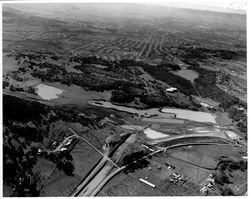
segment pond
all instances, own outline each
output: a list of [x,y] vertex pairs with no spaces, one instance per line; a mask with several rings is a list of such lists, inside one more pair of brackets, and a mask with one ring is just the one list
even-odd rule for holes
[[190,110],[178,109],[164,108],[160,110],[165,113],[172,113],[176,115],[176,118],[183,119],[185,119],[200,122],[205,122],[216,123],[215,119],[216,117],[217,116],[210,113],[203,112],[197,111],[192,111]]
[[46,84],[40,84],[35,87],[37,91],[36,91],[39,96],[43,99],[48,100],[55,99],[59,97],[59,95],[63,93],[63,91],[54,87],[45,85]]

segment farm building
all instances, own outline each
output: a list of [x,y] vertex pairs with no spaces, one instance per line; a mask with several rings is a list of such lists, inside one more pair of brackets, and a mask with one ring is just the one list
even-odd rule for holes
[[157,186],[149,182],[148,181],[141,178],[139,180],[144,183],[154,188]]

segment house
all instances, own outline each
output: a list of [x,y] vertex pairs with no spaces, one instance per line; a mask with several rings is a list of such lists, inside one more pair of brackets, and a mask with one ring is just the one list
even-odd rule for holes
[[176,178],[179,178],[180,176],[180,174],[175,173],[171,174]]
[[209,177],[213,178],[215,176],[213,174],[209,174]]
[[39,147],[37,154],[41,154],[42,151]]
[[67,141],[63,144],[67,146],[68,145],[71,143],[72,139],[67,139],[69,140],[65,140]]
[[210,181],[206,186],[211,189],[213,189],[214,186]]
[[166,91],[166,92],[171,93],[173,93],[177,91],[178,89],[174,87],[169,87],[171,88],[167,88]]
[[240,106],[235,108],[237,108],[237,110],[242,111],[246,110],[244,109],[246,108]]
[[203,187],[200,191],[205,195],[207,195],[208,191],[209,190],[205,187]]
[[54,141],[52,144],[52,146],[56,146],[58,144],[57,141]]
[[212,108],[214,107],[206,103],[202,102],[201,101],[200,105],[206,108]]
[[208,181],[210,183],[214,183],[215,182],[214,178],[209,178]]
[[64,151],[68,149],[63,147],[59,150],[61,151]]
[[143,144],[140,145],[144,147],[147,149],[149,149],[149,147]]

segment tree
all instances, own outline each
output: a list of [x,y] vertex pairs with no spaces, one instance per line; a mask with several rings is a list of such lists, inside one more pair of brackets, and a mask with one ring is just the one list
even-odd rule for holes
[[15,90],[15,88],[12,84],[10,87],[10,90],[14,92]]

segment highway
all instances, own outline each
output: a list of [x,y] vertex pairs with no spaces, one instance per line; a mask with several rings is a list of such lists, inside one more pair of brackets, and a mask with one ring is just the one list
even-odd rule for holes
[[[137,162],[147,158],[161,152],[164,152],[172,148],[191,145],[224,145],[235,146],[230,142],[224,144],[218,143],[216,141],[204,143],[197,142],[198,140],[189,141],[187,142],[174,144],[166,147],[159,147],[159,149],[132,162],[126,165],[119,167],[115,162],[118,162],[120,158],[122,153],[127,148],[128,144],[134,142],[136,139],[136,134],[131,134],[121,146],[120,146],[112,157],[113,157],[114,162],[105,154],[104,154],[96,148],[84,138],[80,137],[72,128],[68,128],[76,135],[82,139],[99,153],[104,157],[101,160],[88,176],[84,179],[81,183],[71,195],[75,197],[78,196],[95,196],[110,179],[124,169],[133,164]],[[206,136],[203,134],[190,134],[186,135],[178,136],[162,139],[156,143],[168,141],[171,145],[171,141],[175,141],[182,138],[197,138]],[[213,138],[221,138],[225,140],[225,141],[229,141],[224,134],[220,135],[213,133],[210,134],[205,137],[211,136]],[[199,165],[194,164],[190,163],[194,166],[208,170],[211,170],[211,168],[205,168]]]
[[[111,178],[124,169],[132,164],[133,164],[143,159],[145,159],[158,153],[164,151],[171,148],[189,145],[200,145],[201,143],[185,143],[183,144],[175,144],[175,145],[160,149],[149,154],[127,165],[125,165],[122,167],[115,169],[114,170],[113,165],[109,164],[110,165],[105,165],[91,181],[80,193],[78,196],[95,196],[101,189]],[[202,167],[202,166],[187,162],[188,163],[199,168],[201,168],[207,170],[213,170],[212,168],[208,168]],[[214,143],[206,143],[205,144],[212,145],[220,145],[222,144]],[[228,144],[223,144],[223,145],[227,145],[232,146]],[[179,159],[182,161],[185,161],[183,160]],[[204,144],[204,143],[203,142],[202,145]]]
[[80,137],[73,129],[69,127],[70,131],[76,135],[81,139],[82,139],[99,153],[104,157],[101,160],[98,164],[92,171],[81,183],[75,190],[71,195],[72,196],[92,196],[96,195],[99,191],[105,184],[105,183],[124,168],[121,168],[115,163],[105,154],[104,154],[95,147],[84,138]]
[[98,164],[93,170],[84,180],[76,189],[76,190],[70,195],[74,197],[76,196],[83,195],[86,191],[86,187],[90,182],[98,173],[103,168],[107,161],[107,158],[104,156]]
[[41,33],[37,33],[33,35],[29,36],[26,37],[21,40],[24,41],[27,39],[30,39],[42,34],[46,33],[44,32],[39,32]]
[[80,139],[84,140],[84,141],[96,151],[104,157],[114,165],[117,167],[120,167],[110,159],[107,155],[107,154],[102,153],[100,150],[99,150],[87,140],[84,138],[78,135],[75,131],[76,130],[74,130],[70,127],[69,126],[69,130]]
[[96,193],[100,190],[99,189],[98,187],[101,187],[98,185],[102,184],[102,183],[113,170],[115,170],[114,166],[111,164],[106,163],[99,172],[97,172],[95,176],[91,180],[81,191],[78,196],[93,196],[93,192]]
[[90,196],[95,196],[107,182],[114,176],[120,172],[127,167],[124,166],[122,167],[121,167],[117,169],[104,179],[98,186],[99,187],[95,187],[97,188],[92,192]]
[[[82,182],[71,195],[72,196],[95,196],[106,183],[115,175],[127,167],[124,167],[126,166],[120,167],[115,163],[108,157],[100,152],[103,156],[103,158],[93,170]],[[117,150],[114,156],[115,157],[117,157],[117,162],[118,162],[121,152],[126,149],[126,146],[130,143],[135,141],[135,134],[131,134],[125,141]],[[91,145],[89,146],[92,146],[87,140],[85,141]],[[74,130],[70,128],[73,132]],[[95,150],[99,151],[98,149]],[[95,148],[94,145],[93,148]]]

